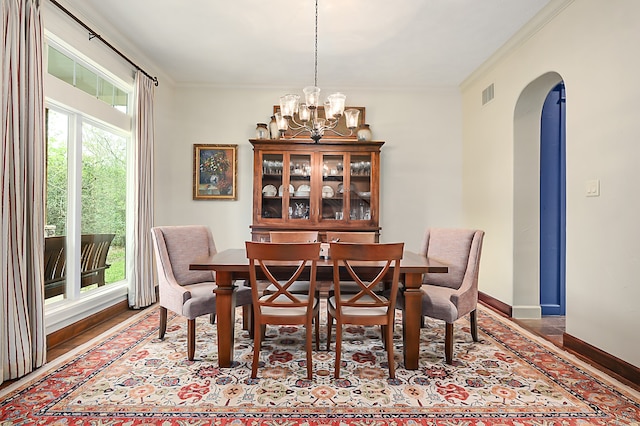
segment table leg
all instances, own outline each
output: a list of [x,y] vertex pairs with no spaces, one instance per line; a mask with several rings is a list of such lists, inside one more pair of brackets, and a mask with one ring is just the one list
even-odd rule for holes
[[403,326],[404,358],[405,368],[409,370],[416,370],[418,367],[421,319],[422,305],[422,293],[421,289],[422,279],[422,274],[412,274],[406,273],[404,282],[405,286],[404,297]]
[[224,368],[232,367],[233,358],[235,321],[235,288],[233,284],[231,273],[222,271],[216,271],[216,281],[218,286],[216,290],[216,305],[217,321],[218,343],[218,355],[219,367]]

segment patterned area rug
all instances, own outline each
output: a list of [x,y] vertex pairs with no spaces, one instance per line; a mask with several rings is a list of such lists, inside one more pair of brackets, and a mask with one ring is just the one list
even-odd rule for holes
[[[253,347],[246,331],[241,330],[239,309],[233,369],[217,368],[216,328],[203,317],[197,324],[196,361],[186,361],[186,320],[171,316],[164,342],[157,339],[158,309],[151,308],[54,364],[47,366],[0,392],[0,424],[121,425],[358,425],[640,425],[640,398],[638,393],[607,377],[485,308],[479,307],[480,343],[471,340],[467,323],[461,320],[455,326],[454,366],[444,364],[444,325],[440,322],[428,320],[421,334],[420,368],[414,371],[403,369],[400,319],[396,326],[395,348],[397,365],[396,379],[389,380],[385,353],[377,328],[345,327],[340,380],[333,379],[334,352],[314,352],[314,380],[307,380],[304,347],[304,329],[297,327],[269,327],[257,379],[249,378]],[[321,345],[324,350],[327,328],[321,331]]]

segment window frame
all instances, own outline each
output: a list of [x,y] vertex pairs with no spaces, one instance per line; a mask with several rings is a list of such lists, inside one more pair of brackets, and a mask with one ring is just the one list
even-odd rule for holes
[[[130,207],[130,192],[135,183],[131,183],[130,160],[134,138],[133,119],[134,79],[132,74],[130,83],[127,83],[105,70],[94,61],[76,51],[52,34],[45,34],[45,52],[50,44],[84,66],[88,65],[100,76],[128,94],[127,114],[105,102],[48,73],[45,57],[45,107],[69,115],[69,139],[67,143],[68,162],[67,167],[68,178],[67,233],[67,241],[75,247],[80,247],[81,227],[81,210],[82,138],[82,124],[86,123],[127,138],[127,182],[126,189],[127,211]],[[80,293],[80,263],[76,256],[70,256],[66,293],[66,297],[62,300],[45,304],[46,334],[51,333],[126,300],[128,296],[128,278],[91,291]],[[129,239],[132,227],[130,223],[130,215],[126,213],[126,238]],[[126,255],[126,271],[131,270],[128,266],[131,257]]]

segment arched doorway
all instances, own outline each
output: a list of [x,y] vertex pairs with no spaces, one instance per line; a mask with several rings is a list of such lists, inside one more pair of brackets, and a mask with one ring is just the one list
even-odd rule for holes
[[566,134],[565,111],[566,103],[564,82],[560,82],[549,92],[542,108],[540,148],[540,301],[542,316],[557,315],[565,315],[565,234],[566,224],[565,220],[566,186],[565,138]]
[[542,313],[540,301],[540,162],[541,120],[543,106],[548,95],[563,79],[558,73],[550,72],[539,77],[526,86],[517,101],[514,113],[514,214],[513,230],[514,240],[513,300],[512,315],[516,318],[540,318]]

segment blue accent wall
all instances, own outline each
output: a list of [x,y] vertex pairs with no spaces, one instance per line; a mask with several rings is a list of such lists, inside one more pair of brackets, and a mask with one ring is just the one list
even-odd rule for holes
[[565,137],[565,93],[564,84],[560,82],[548,95],[543,106],[541,123],[540,160],[540,303],[543,316],[565,314],[565,212],[566,208]]

